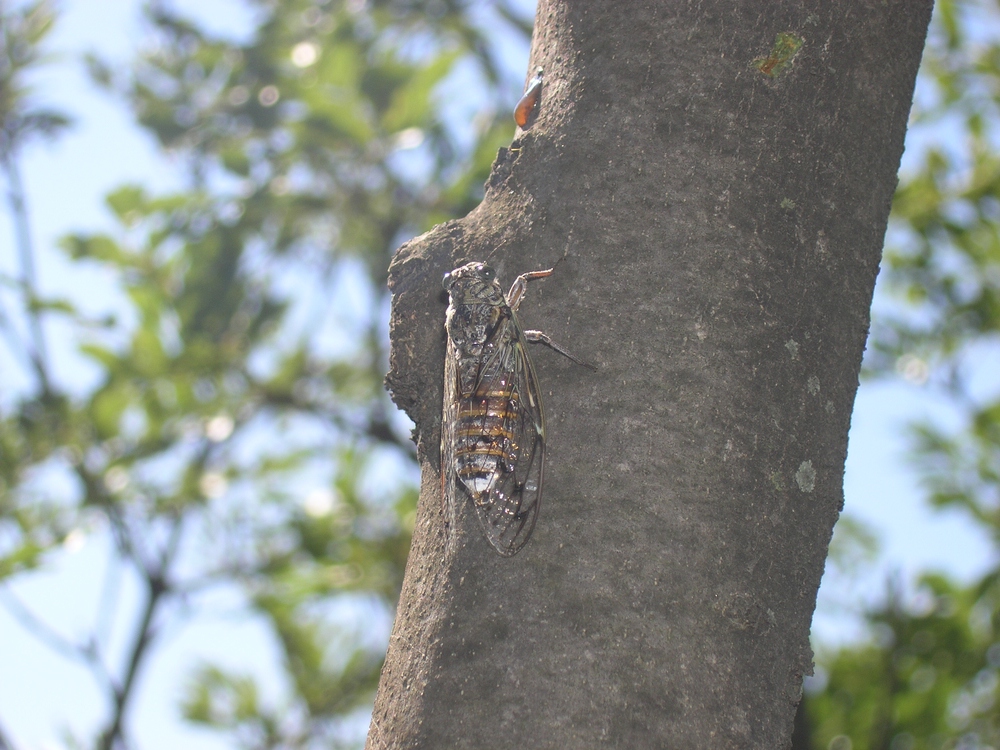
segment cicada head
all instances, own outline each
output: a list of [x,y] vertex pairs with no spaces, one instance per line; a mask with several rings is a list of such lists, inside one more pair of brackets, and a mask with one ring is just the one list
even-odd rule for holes
[[502,289],[496,279],[496,271],[484,262],[470,262],[444,275],[443,286],[449,294],[453,304],[474,303],[481,303],[495,305],[503,304],[505,299]]

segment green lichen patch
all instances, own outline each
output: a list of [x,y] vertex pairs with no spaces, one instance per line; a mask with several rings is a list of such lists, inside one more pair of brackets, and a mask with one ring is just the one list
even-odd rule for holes
[[817,474],[810,459],[801,463],[794,476],[796,483],[801,491],[805,493],[811,493],[815,487]]
[[775,41],[768,56],[755,59],[753,64],[760,72],[769,77],[775,78],[789,67],[794,57],[804,43],[804,39],[792,32],[781,32],[776,35]]
[[772,485],[777,491],[782,492],[786,489],[785,483],[780,473],[776,471],[769,474],[769,479]]

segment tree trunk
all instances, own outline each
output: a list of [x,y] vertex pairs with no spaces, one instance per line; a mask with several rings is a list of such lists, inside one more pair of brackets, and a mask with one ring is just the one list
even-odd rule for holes
[[[927,0],[718,0],[682,1],[541,0],[537,14],[530,70],[545,69],[537,119],[497,158],[483,203],[465,219],[440,226],[402,248],[391,266],[393,354],[388,386],[415,422],[424,478],[413,546],[368,740],[368,748],[736,748],[787,748],[803,675],[812,672],[809,628],[831,531],[842,504],[842,478],[850,417],[869,320],[869,308],[931,2]],[[444,345],[442,274],[467,260],[491,260],[507,285],[518,273],[551,267],[565,255],[550,279],[531,282],[520,318],[599,367],[595,374],[539,346],[531,350],[546,407],[548,457],[541,513],[533,538],[518,556],[503,559],[490,548],[467,501],[446,550],[438,458]]]

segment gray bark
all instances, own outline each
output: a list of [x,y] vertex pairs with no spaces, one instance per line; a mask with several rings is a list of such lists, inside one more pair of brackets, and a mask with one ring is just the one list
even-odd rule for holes
[[[545,68],[538,119],[497,159],[483,203],[465,219],[443,225],[401,248],[389,271],[393,302],[391,391],[415,422],[424,479],[412,550],[368,740],[368,748],[780,748],[788,744],[803,677],[812,671],[809,628],[832,528],[841,507],[847,432],[869,320],[869,308],[931,2],[927,0],[641,0],[541,0],[529,68]],[[549,453],[541,515],[532,540],[516,558],[502,559],[490,549],[469,506],[459,518],[455,551],[446,553],[438,461],[444,348],[442,274],[467,260],[493,260],[506,284],[520,272],[550,267],[565,255],[552,278],[531,283],[520,317],[600,368],[594,374],[545,349],[532,351],[545,402]],[[803,44],[788,63],[789,39]]]

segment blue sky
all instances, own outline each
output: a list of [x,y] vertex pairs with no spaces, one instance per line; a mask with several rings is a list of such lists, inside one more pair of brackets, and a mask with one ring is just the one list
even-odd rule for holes
[[[111,227],[102,196],[123,183],[138,182],[157,192],[180,186],[178,169],[158,153],[150,138],[133,126],[126,108],[88,81],[77,56],[92,49],[116,61],[127,61],[141,35],[137,0],[68,0],[50,47],[64,55],[36,82],[41,100],[69,111],[77,121],[72,131],[53,144],[33,147],[23,163],[35,239],[39,252],[38,271],[43,293],[69,296],[91,311],[115,307],[115,282],[93,270],[71,269],[54,248],[59,237],[71,231],[92,231]],[[906,578],[933,567],[967,580],[986,569],[994,555],[987,538],[957,515],[932,512],[922,504],[915,476],[906,463],[903,424],[923,416],[948,420],[948,407],[927,388],[898,379],[862,384],[853,416],[845,488],[846,512],[869,524],[881,540],[881,554],[857,579],[825,582],[814,631],[827,643],[858,635],[852,619],[835,609],[847,596],[877,598],[888,574],[898,571]],[[185,675],[204,656],[263,675],[277,697],[282,690],[277,651],[262,625],[239,616],[241,601],[233,591],[215,591],[210,607],[213,613],[165,636],[142,678],[137,702],[129,718],[137,747],[149,750],[183,747],[193,750],[227,747],[218,736],[182,725],[177,707]],[[60,737],[66,727],[83,739],[92,735],[107,711],[86,667],[64,659],[31,635],[0,606],[0,674],[18,674],[17,681],[0,679],[0,726],[12,736],[19,750],[63,747]],[[16,580],[11,588],[37,613],[66,636],[84,636],[98,617],[96,598],[108,561],[107,538],[98,529],[80,549],[58,553],[43,571]],[[250,21],[237,0],[183,0],[175,4],[220,30],[240,35]],[[55,361],[77,393],[93,384],[96,373],[68,352]],[[11,272],[14,263],[9,220],[0,216],[0,268]],[[10,367],[0,367],[0,385],[6,393],[19,385]],[[114,645],[128,632],[129,622],[109,623]],[[136,584],[122,573],[126,604],[137,600]],[[66,334],[54,327],[52,350],[65,352]],[[512,63],[516,70],[528,67],[525,59]]]

